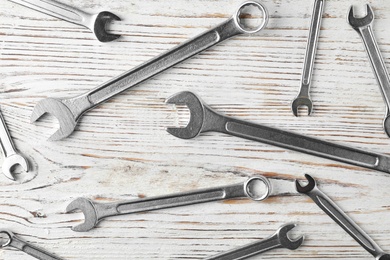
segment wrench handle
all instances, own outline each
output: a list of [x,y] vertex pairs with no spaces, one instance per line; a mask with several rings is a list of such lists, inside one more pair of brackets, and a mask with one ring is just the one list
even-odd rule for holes
[[239,248],[236,248],[226,252],[206,258],[205,260],[233,260],[244,259],[255,255],[260,254],[273,249],[280,248],[282,247],[279,242],[277,236],[278,235],[273,235],[273,236],[263,240],[249,244]]
[[3,116],[1,112],[0,113],[0,143],[3,154],[5,158],[9,157],[9,156],[17,153],[13,142],[10,135],[5,121]]
[[265,143],[305,153],[342,162],[367,168],[390,173],[390,157],[360,150],[353,148],[336,144],[313,138],[261,125],[250,123],[232,118],[226,118],[225,127],[224,129],[214,129],[217,131],[236,136],[247,139]]
[[341,227],[352,237],[364,248],[371,254],[375,257],[377,257],[384,254],[380,248],[360,227],[347,215],[333,202],[329,197],[316,187],[312,191],[306,194],[328,215]]
[[25,242],[14,236],[13,235],[11,242],[9,246],[13,247],[22,251],[29,255],[41,260],[61,260],[61,258],[59,258],[43,250],[29,244]]
[[81,25],[86,27],[86,21],[90,16],[89,14],[77,9],[59,2],[51,0],[8,0],[13,2],[35,10],[54,17],[76,24]]

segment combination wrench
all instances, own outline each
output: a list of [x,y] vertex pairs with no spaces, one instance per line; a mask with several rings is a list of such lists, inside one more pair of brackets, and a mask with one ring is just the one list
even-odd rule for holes
[[24,241],[15,236],[12,232],[2,230],[4,231],[0,231],[0,234],[7,236],[7,241],[1,245],[0,244],[0,248],[4,248],[9,246],[17,249],[29,255],[41,260],[61,260],[61,258],[59,258],[51,254]]
[[[77,122],[84,113],[102,103],[105,102],[114,96],[143,82],[179,63],[231,37],[243,34],[252,34],[257,32],[264,28],[269,19],[267,9],[261,4],[254,1],[249,1],[242,4],[230,19],[210,30],[194,38],[175,47],[167,52],[156,57],[88,92],[79,96],[67,99],[60,99],[48,98],[40,101],[34,108],[31,118],[31,122],[36,122],[44,113],[49,113],[55,116],[59,120],[60,128],[48,139],[53,141],[62,139],[70,135],[74,130]],[[243,14],[247,14],[245,9],[254,5],[263,14],[262,21],[255,26],[248,26],[242,18]]]
[[113,203],[97,203],[85,198],[77,198],[68,205],[66,211],[67,213],[79,210],[83,212],[85,219],[84,223],[77,225],[72,228],[73,231],[82,232],[88,231],[95,227],[102,219],[113,216],[170,208],[214,201],[245,197],[247,197],[255,201],[261,201],[267,199],[273,189],[268,179],[262,176],[256,176],[249,179],[243,183],[215,188],[203,189],[187,192],[178,193],[164,196],[153,197]]
[[166,104],[182,105],[186,105],[190,112],[190,119],[188,124],[185,128],[171,127],[167,128],[167,131],[174,136],[183,139],[189,139],[194,138],[202,133],[211,131],[223,133],[247,139],[265,143],[313,155],[359,166],[384,172],[390,173],[390,157],[383,155],[364,151],[349,147],[336,144],[313,138],[289,132],[265,126],[251,123],[222,115],[212,109],[192,92],[185,91],[174,95],[166,100]]
[[288,235],[289,231],[296,227],[296,224],[286,224],[281,227],[270,237],[261,241],[252,243],[239,248],[234,249],[211,257],[206,258],[205,260],[236,260],[243,259],[275,249],[279,248],[283,248],[287,249],[294,250],[300,247],[304,240],[304,235],[295,240],[291,240]]
[[83,11],[53,0],[8,0],[13,2],[35,10],[46,14],[66,21],[75,24],[83,26],[87,28],[92,31],[97,39],[101,42],[109,42],[119,38],[121,35],[112,34],[107,32],[106,27],[107,23],[113,20],[120,21],[120,18],[114,14],[110,12],[104,11],[97,14],[90,14]]
[[16,180],[11,171],[16,165],[20,165],[26,173],[29,171],[29,165],[27,159],[22,156],[15,148],[14,144],[10,135],[5,121],[3,116],[0,111],[0,144],[4,159],[2,166],[2,171],[5,176],[10,179]]
[[316,182],[310,175],[306,174],[305,176],[309,183],[305,186],[301,186],[298,180],[296,180],[296,188],[298,192],[307,195],[328,215],[340,226],[353,238],[366,250],[375,257],[376,260],[390,260],[390,254],[385,253],[359,226],[336,205],[331,199],[318,188]]
[[315,58],[318,42],[325,0],[315,0],[314,8],[313,12],[311,25],[308,39],[303,71],[302,73],[301,86],[298,96],[293,100],[292,105],[292,111],[295,116],[298,116],[298,109],[302,106],[306,106],[308,110],[308,115],[312,114],[313,104],[309,94],[312,76]]
[[355,17],[352,5],[349,12],[348,19],[349,23],[352,27],[361,37],[363,41],[375,75],[381,90],[382,95],[384,99],[386,106],[386,115],[383,124],[384,129],[387,134],[390,138],[390,79],[389,74],[382,56],[371,25],[373,24],[374,18],[374,13],[370,5],[368,3],[366,6],[367,12],[366,16],[361,18]]

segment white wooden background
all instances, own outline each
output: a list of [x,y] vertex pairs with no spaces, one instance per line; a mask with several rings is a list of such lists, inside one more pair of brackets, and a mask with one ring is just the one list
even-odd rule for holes
[[[389,153],[390,141],[381,128],[385,106],[359,36],[345,21],[350,4],[357,4],[363,13],[363,4],[370,1],[377,15],[374,30],[387,64],[390,68],[390,1],[382,0],[365,1],[327,0],[311,92],[315,107],[313,116],[294,118],[290,110],[290,103],[298,92],[313,2],[305,0],[262,0],[270,12],[270,22],[266,29],[253,36],[241,36],[224,42],[136,88],[118,96],[86,114],[71,137],[59,142],[46,141],[59,124],[49,115],[36,124],[30,124],[29,120],[34,104],[46,97],[70,97],[84,92],[227,19],[242,2],[235,0],[178,0],[172,1],[146,0],[68,0],[63,2],[88,11],[109,10],[119,15],[124,21],[111,24],[111,30],[124,36],[117,41],[107,44],[99,43],[88,30],[31,10],[8,1],[2,0],[0,4],[0,106],[18,149],[30,158],[35,170],[15,183],[0,175],[0,227],[12,230],[22,238],[65,259],[199,259],[267,237],[285,222],[296,222],[300,225],[292,234],[306,234],[306,241],[298,251],[278,250],[257,256],[252,259],[369,259],[373,258],[308,198],[294,193],[293,180],[309,173],[318,179],[322,188],[386,251],[390,251],[390,226],[389,175],[263,144],[215,133],[206,134],[194,140],[181,140],[169,135],[164,127],[186,123],[188,112],[163,104],[166,98],[182,90],[193,90],[215,109],[238,118],[380,153]],[[104,220],[96,229],[86,233],[74,233],[70,228],[84,219],[81,213],[65,214],[66,205],[79,195],[105,202],[132,199],[241,182],[255,174],[262,174],[273,179],[287,196],[274,197],[258,203],[247,200],[234,200],[116,217]],[[0,258],[8,260],[33,259],[21,252],[8,248],[0,250]]]

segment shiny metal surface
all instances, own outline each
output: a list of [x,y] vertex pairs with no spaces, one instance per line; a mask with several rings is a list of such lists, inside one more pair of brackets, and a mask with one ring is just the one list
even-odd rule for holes
[[196,138],[201,133],[213,131],[227,134],[273,145],[325,158],[380,171],[390,173],[390,157],[388,156],[360,150],[293,133],[261,125],[250,123],[226,116],[220,114],[213,110],[192,92],[180,92],[167,99],[166,104],[186,105],[190,111],[190,119],[188,125],[183,128],[166,128],[169,133],[179,138],[186,139]]
[[94,34],[97,39],[101,42],[109,42],[118,39],[121,35],[111,34],[106,31],[106,24],[111,21],[114,20],[120,21],[120,18],[114,14],[110,12],[104,11],[97,14],[90,14],[59,2],[51,0],[8,0],[13,2],[35,10],[46,14],[66,21],[72,23],[83,26],[91,30]]
[[[98,105],[123,92],[145,81],[177,64],[227,39],[240,34],[250,34],[258,32],[267,25],[268,17],[268,13],[264,6],[257,2],[253,1],[249,1],[242,4],[232,18],[210,30],[192,39],[177,46],[172,49],[121,75],[86,93],[76,97],[67,99],[58,99],[48,98],[40,101],[36,106],[31,117],[31,122],[38,120],[43,114],[48,113],[52,114],[59,120],[60,126],[59,130],[52,135],[49,140],[59,140],[68,136],[73,132],[77,122],[84,113]],[[263,21],[253,28],[249,28],[245,25],[240,17],[244,9],[249,6],[254,6],[262,12],[263,16]]]
[[[236,198],[247,197],[256,201],[266,200],[271,192],[272,187],[268,179],[262,176],[257,176],[249,179],[246,182],[234,185],[225,186],[179,193],[163,196],[139,199],[114,203],[97,203],[85,198],[79,198],[71,202],[67,207],[66,211],[69,213],[77,210],[81,210],[85,217],[85,222],[72,228],[72,230],[79,232],[89,231],[97,225],[99,221],[107,217],[162,209],[215,201]],[[259,191],[257,185],[261,184],[265,187],[264,191]]]
[[298,192],[308,195],[317,205],[339,225],[365,249],[371,254],[378,260],[390,260],[390,254],[385,253],[359,226],[336,205],[328,196],[318,189],[316,182],[310,175],[306,174],[305,176],[309,183],[305,186],[301,185],[297,179],[296,184],[296,188]]

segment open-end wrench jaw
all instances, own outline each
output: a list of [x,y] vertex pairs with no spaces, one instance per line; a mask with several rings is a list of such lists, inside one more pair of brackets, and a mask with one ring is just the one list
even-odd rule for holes
[[110,12],[105,11],[97,14],[96,17],[93,28],[92,28],[95,35],[97,39],[101,42],[108,42],[113,41],[119,38],[122,35],[108,33],[106,29],[108,23],[114,20],[117,21],[121,21],[121,19],[116,15]]
[[17,165],[20,165],[25,172],[28,172],[29,170],[29,164],[26,158],[25,158],[19,154],[14,154],[10,156],[5,158],[3,162],[2,169],[4,175],[8,178],[12,180],[15,180],[15,178],[11,172],[13,167]]
[[290,223],[292,224],[287,224],[283,226],[277,231],[277,235],[280,243],[281,245],[282,246],[287,249],[294,250],[300,247],[302,244],[304,240],[304,236],[299,237],[299,238],[293,240],[289,238],[288,233],[290,231],[297,226],[295,223]]
[[302,186],[297,179],[295,183],[296,185],[296,190],[300,193],[307,194],[313,190],[316,186],[316,180],[315,182],[314,178],[307,174],[305,174],[305,178],[307,179],[308,183],[306,186]]
[[308,113],[308,115],[311,115],[313,108],[313,103],[310,97],[298,97],[294,99],[291,106],[292,107],[292,111],[294,115],[294,116],[298,117],[298,113],[299,107],[307,107]]
[[85,217],[84,223],[72,227],[72,230],[78,232],[84,232],[88,231],[92,229],[97,225],[99,221],[96,209],[92,201],[88,199],[84,198],[77,198],[77,199],[73,201],[68,205],[66,209],[66,213],[74,212],[75,211],[80,210],[84,215],[84,219]]
[[368,3],[366,6],[366,15],[363,17],[356,17],[354,13],[354,7],[352,6],[351,5],[350,10],[348,16],[348,21],[351,26],[356,30],[358,30],[363,27],[369,26],[374,20],[374,13],[370,5]]

